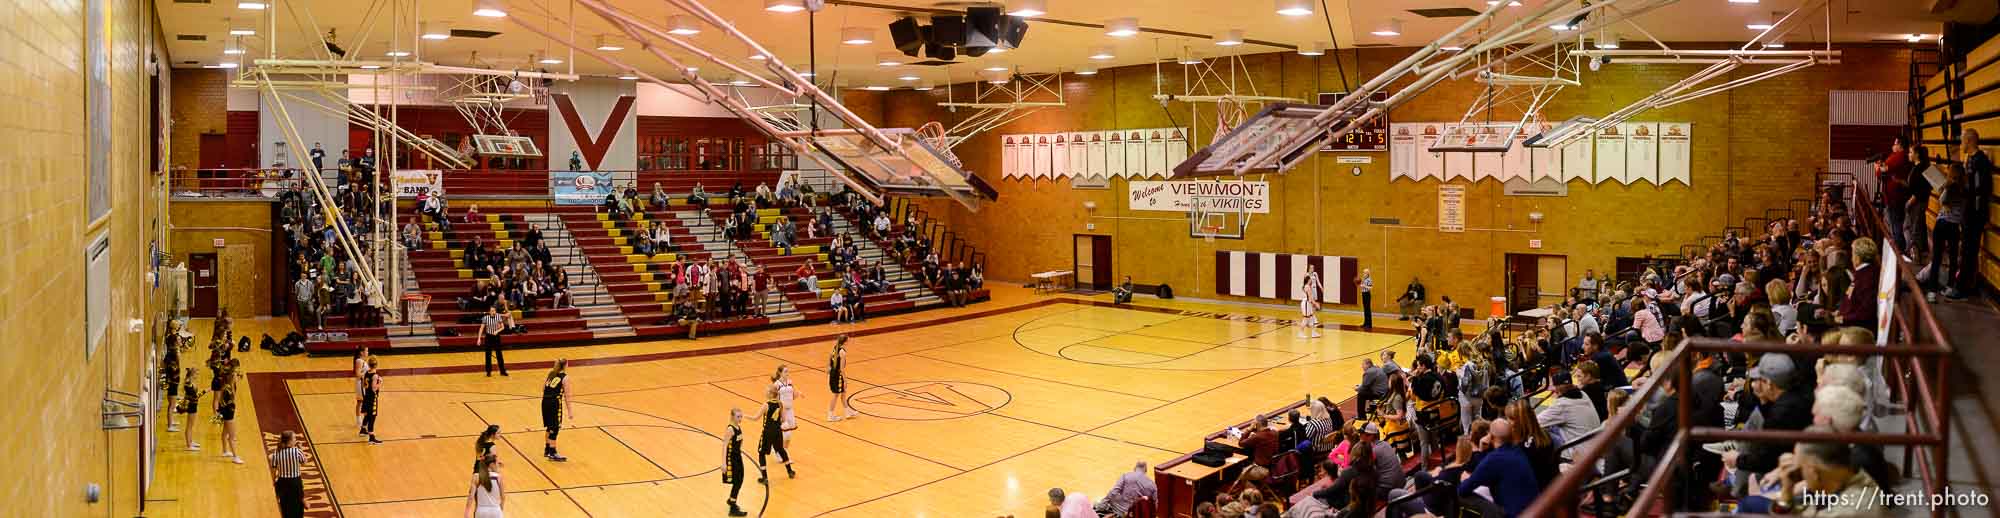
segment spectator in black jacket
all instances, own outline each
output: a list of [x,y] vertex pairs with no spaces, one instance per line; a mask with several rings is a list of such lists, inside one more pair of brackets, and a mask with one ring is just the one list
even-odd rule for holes
[[[1750,387],[1760,404],[1756,411],[1745,419],[1747,429],[1782,430],[1801,430],[1813,423],[1811,387],[1794,386],[1799,377],[1792,358],[1782,353],[1766,353],[1748,373]],[[1792,442],[1755,442],[1738,444],[1737,449],[1722,455],[1725,467],[1749,473],[1765,473],[1776,467],[1780,456],[1793,448]]]

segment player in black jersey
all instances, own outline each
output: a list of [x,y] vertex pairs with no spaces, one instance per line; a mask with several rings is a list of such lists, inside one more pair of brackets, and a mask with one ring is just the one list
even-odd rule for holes
[[480,460],[485,458],[494,451],[493,449],[497,443],[497,437],[500,431],[500,425],[489,425],[477,438],[475,448],[475,455],[474,474],[480,473]]
[[367,435],[369,444],[379,444],[383,443],[374,435],[376,421],[378,416],[382,379],[379,370],[371,370],[368,374],[368,382],[365,388],[363,400],[364,418],[360,433]]
[[746,473],[741,461],[742,455],[742,433],[740,425],[743,414],[741,408],[731,408],[725,452],[725,464],[722,470],[723,482],[731,486],[728,502],[729,508],[729,516],[736,517],[748,516],[737,506],[737,499]]
[[163,388],[165,395],[164,406],[169,412],[168,432],[176,432],[180,430],[178,406],[176,400],[179,395],[181,379],[180,352],[186,345],[185,339],[179,332],[179,324],[175,321],[169,321],[169,330],[165,339],[165,348],[159,372],[159,385]]
[[200,451],[201,445],[193,440],[198,422],[195,418],[199,408],[199,400],[202,394],[197,384],[197,369],[193,367],[186,367],[181,381],[184,398],[179,401],[176,411],[185,416],[186,427],[185,432],[185,443],[187,451]]
[[767,402],[763,414],[763,423],[760,440],[759,451],[760,477],[758,483],[767,483],[766,474],[768,465],[767,456],[772,450],[776,451],[784,464],[789,478],[795,478],[796,474],[792,467],[788,452],[785,448],[782,427],[783,409],[778,397],[777,386],[769,386],[766,391]]
[[227,378],[221,385],[221,390],[216,393],[216,414],[221,424],[221,442],[222,456],[237,464],[245,463],[235,452],[235,444],[237,437],[234,419],[237,405],[236,396],[237,385],[235,377],[240,369],[240,359],[231,358],[225,363],[221,375]]
[[560,462],[568,459],[557,452],[557,438],[560,431],[562,417],[566,414],[573,413],[569,396],[570,386],[567,382],[566,373],[566,359],[558,359],[545,380],[542,399],[542,417],[544,426],[547,431],[544,454],[547,459]]
[[[844,385],[845,344],[848,339],[847,335],[840,335],[829,357],[828,371],[829,387],[832,395],[829,402],[828,422],[857,417],[851,406],[846,404]],[[844,405],[848,406],[844,415],[838,413],[838,409]]]

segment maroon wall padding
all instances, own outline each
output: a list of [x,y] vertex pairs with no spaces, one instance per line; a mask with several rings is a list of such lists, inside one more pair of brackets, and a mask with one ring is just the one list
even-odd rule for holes
[[1901,127],[1888,125],[1832,125],[1830,133],[1830,160],[1864,160],[1874,154],[1889,152],[1892,138],[1900,133]]
[[261,142],[260,133],[259,112],[254,110],[233,110],[226,113],[225,128],[226,149],[222,153],[224,167],[230,168],[258,168],[258,147]]

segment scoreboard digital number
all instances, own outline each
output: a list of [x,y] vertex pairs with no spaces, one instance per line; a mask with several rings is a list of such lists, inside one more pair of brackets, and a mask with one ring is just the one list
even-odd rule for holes
[[[1323,152],[1384,152],[1388,150],[1388,118],[1386,114],[1371,121],[1362,127],[1348,133],[1330,142],[1320,150]],[[1348,94],[1343,92],[1318,94],[1317,102],[1321,105],[1332,105]],[[1387,102],[1388,92],[1377,92],[1371,96],[1374,102]]]

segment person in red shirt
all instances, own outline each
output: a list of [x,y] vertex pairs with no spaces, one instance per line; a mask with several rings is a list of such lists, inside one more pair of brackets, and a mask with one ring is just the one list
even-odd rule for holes
[[1251,429],[1240,442],[1240,448],[1246,452],[1254,464],[1268,468],[1272,466],[1273,460],[1280,450],[1280,441],[1277,432],[1270,427],[1268,418],[1260,413],[1251,424]]
[[1884,159],[1875,164],[1875,170],[1882,195],[1883,210],[1887,217],[1888,233],[1899,250],[1905,249],[1904,222],[1906,215],[1905,211],[1910,195],[1906,187],[1911,168],[1905,138],[1899,135],[1892,140],[1891,150]]

